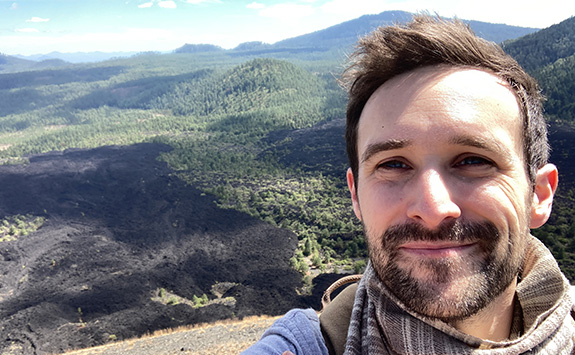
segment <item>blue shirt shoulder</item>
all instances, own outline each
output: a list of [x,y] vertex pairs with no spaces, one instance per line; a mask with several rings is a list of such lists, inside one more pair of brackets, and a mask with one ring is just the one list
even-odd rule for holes
[[242,355],[277,354],[282,354],[288,350],[297,355],[314,354],[328,355],[328,351],[321,333],[319,319],[316,312],[312,309],[293,309],[275,322],[262,336],[260,340],[242,353]]

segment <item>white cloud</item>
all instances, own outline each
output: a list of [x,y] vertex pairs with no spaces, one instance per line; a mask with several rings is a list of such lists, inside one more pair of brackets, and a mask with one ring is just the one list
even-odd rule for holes
[[33,17],[25,21],[28,23],[39,23],[51,21],[49,20],[51,19],[47,18]]
[[195,5],[205,3],[221,3],[221,1],[219,0],[185,0],[186,3],[194,4]]
[[177,8],[177,5],[175,1],[171,0],[154,0],[138,5],[138,8],[150,8],[156,5],[159,7],[169,9],[173,9]]
[[15,10],[18,9],[18,3],[14,2],[15,3],[12,3],[9,9],[11,10]]
[[148,2],[146,3],[145,3],[138,5],[138,8],[149,8],[153,6],[153,2]]
[[246,4],[246,8],[253,9],[261,9],[265,8],[265,5],[261,3],[253,2],[247,5]]
[[33,28],[18,28],[20,29],[15,29],[15,32],[24,33],[37,33],[41,32],[37,29]]
[[175,2],[170,0],[166,1],[160,1],[158,2],[158,6],[162,8],[175,9],[177,6]]
[[315,12],[314,8],[310,5],[303,5],[287,3],[282,4],[278,4],[264,8],[259,11],[259,15],[264,17],[277,18],[287,22],[300,19],[311,15]]

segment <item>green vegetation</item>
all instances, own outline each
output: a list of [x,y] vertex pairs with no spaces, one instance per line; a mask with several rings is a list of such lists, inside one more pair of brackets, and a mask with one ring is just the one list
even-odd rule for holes
[[[219,206],[226,208],[232,208],[242,211],[259,218],[269,223],[295,232],[302,244],[302,255],[306,257],[312,257],[312,263],[318,267],[322,265],[317,260],[319,252],[323,259],[329,260],[332,256],[349,257],[365,256],[363,238],[359,232],[360,226],[352,212],[347,191],[342,182],[330,177],[301,173],[298,177],[274,176],[260,176],[254,181],[243,181],[239,179],[222,178],[214,189],[206,186],[205,190],[219,197]],[[352,239],[344,245],[342,238],[347,236]]]
[[[321,53],[317,51],[299,55],[289,51],[282,52],[290,61],[254,57],[272,49],[259,43],[250,43],[234,52],[193,47],[184,48],[180,53],[165,55],[147,53],[130,58],[83,65],[62,65],[49,69],[0,74],[0,164],[26,163],[26,155],[58,150],[151,142],[165,143],[174,148],[160,157],[184,180],[216,196],[217,206],[243,211],[268,223],[293,231],[299,239],[299,246],[290,261],[309,285],[316,272],[360,272],[365,267],[366,247],[360,225],[353,214],[343,176],[346,166],[328,159],[317,166],[307,166],[298,161],[291,138],[283,134],[341,118],[345,115],[345,96],[334,78],[340,69],[341,52],[333,48]],[[553,120],[574,121],[575,65],[571,19],[554,28],[505,44],[506,48],[540,80],[547,96],[546,111]],[[562,187],[550,224],[534,233],[552,249],[569,278],[575,280],[575,253],[574,188]],[[4,217],[0,231],[0,241],[12,240],[38,228],[44,222],[39,216]],[[159,290],[156,297],[166,304],[188,302],[192,305],[203,303],[203,295],[191,300],[179,298],[165,290]],[[322,160],[318,149],[323,144],[312,135],[299,149]],[[535,51],[546,43],[554,45]]]
[[545,110],[547,115],[557,120],[575,122],[575,54],[568,57],[559,59],[553,63],[536,70],[533,74],[538,79],[541,84],[543,92],[546,97]]
[[575,18],[571,17],[565,21],[529,35],[510,41],[504,43],[504,47],[505,51],[512,55],[526,70],[533,71],[553,63],[562,58],[566,58],[575,54]]
[[78,320],[81,327],[85,327],[86,325],[86,324],[82,317],[83,317],[84,314],[83,313],[81,307],[78,307],[77,310],[78,316]]
[[511,55],[538,80],[547,99],[545,106],[546,114],[554,119],[560,120],[575,121],[575,17],[571,17],[563,22],[513,41],[504,43],[504,50]]
[[27,214],[29,215],[17,215],[5,217],[0,221],[0,242],[4,242],[11,241],[18,239],[19,237],[28,235],[30,233],[35,231],[41,227],[45,221],[45,217],[37,217]]
[[197,308],[202,307],[208,304],[209,302],[209,300],[206,294],[203,294],[203,295],[199,297],[195,295],[194,294],[192,300],[194,304],[194,308]]
[[201,296],[193,295],[191,300],[187,298],[178,295],[163,288],[156,290],[151,300],[167,306],[173,306],[181,304],[184,304],[194,308],[199,308],[214,304],[220,304],[228,306],[235,306],[236,300],[232,297],[221,298],[222,295],[214,291],[214,287],[212,287],[212,292],[217,298],[210,300],[207,294],[202,294]]
[[567,190],[565,194],[561,193],[557,196],[556,202],[554,205],[554,211],[549,222],[540,228],[532,231],[535,236],[548,246],[560,264],[563,271],[571,280],[575,280],[575,189],[572,188]]
[[178,296],[178,295],[167,290],[163,288],[158,289],[160,290],[156,290],[154,297],[151,298],[152,300],[160,303],[165,305],[172,306],[180,304],[187,304],[191,306],[195,306],[195,302],[193,302],[183,297]]
[[[173,168],[181,171],[181,177],[219,197],[219,206],[244,211],[268,222],[294,231],[302,241],[311,240],[317,245],[312,265],[326,269],[323,265],[338,255],[352,257],[365,254],[358,226],[347,205],[347,192],[340,182],[319,173],[303,172],[297,167],[278,164],[278,155],[269,151],[272,144],[265,139],[272,132],[310,127],[320,122],[343,116],[344,96],[330,72],[313,70],[325,67],[325,63],[308,63],[307,68],[275,59],[255,59],[235,65],[233,59],[217,67],[218,59],[225,61],[223,55],[208,63],[201,54],[175,54],[166,56],[146,55],[126,60],[111,61],[99,64],[3,75],[0,95],[0,140],[4,146],[0,153],[0,161],[6,164],[19,163],[24,155],[71,148],[87,148],[113,144],[125,145],[142,142],[159,142],[171,145],[174,149],[161,157]],[[160,62],[153,65],[151,59]]]

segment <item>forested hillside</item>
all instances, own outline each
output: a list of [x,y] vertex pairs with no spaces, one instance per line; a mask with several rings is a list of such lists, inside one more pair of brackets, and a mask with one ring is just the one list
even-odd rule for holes
[[504,43],[504,50],[511,55],[534,76],[539,80],[547,100],[545,108],[547,114],[555,119],[571,121],[575,120],[575,16],[558,24],[518,39]]
[[[243,210],[270,223],[296,231],[302,240],[301,253],[294,256],[293,265],[305,272],[310,263],[305,257],[314,257],[311,263],[319,268],[333,267],[332,255],[339,259],[364,255],[363,241],[358,236],[358,226],[352,217],[342,179],[325,171],[305,169],[303,165],[284,159],[291,154],[290,137],[272,132],[288,132],[344,117],[344,96],[332,73],[311,71],[287,62],[270,59],[254,59],[235,66],[232,61],[217,67],[213,64],[193,66],[202,59],[192,54],[175,54],[166,56],[148,55],[133,59],[137,65],[126,60],[113,61],[91,66],[3,75],[0,93],[5,99],[0,107],[3,149],[0,153],[7,163],[17,162],[22,155],[76,147],[91,147],[112,144],[129,144],[148,141],[169,143],[175,149],[163,156],[173,169],[185,171],[182,178],[219,196],[223,207]],[[339,164],[336,171],[343,173],[345,166],[341,160],[325,164]],[[304,143],[311,153],[317,148],[313,140]],[[351,261],[342,261],[342,266],[351,267]],[[152,60],[163,65],[150,67]]]
[[[0,160],[8,165],[1,191],[0,263],[5,271],[0,292],[3,323],[0,335],[56,353],[68,346],[87,346],[122,338],[141,335],[150,330],[228,317],[283,312],[294,306],[310,306],[304,299],[312,292],[312,276],[308,271],[353,269],[353,260],[344,258],[361,255],[366,251],[354,238],[361,240],[340,179],[280,158],[306,145],[291,147],[289,133],[343,117],[344,96],[330,73],[314,69],[314,62],[305,67],[273,59],[251,59],[190,53],[165,55],[150,54],[91,65],[0,75]],[[58,163],[57,154],[27,159],[29,154],[108,145],[129,145],[130,149],[106,149],[76,154],[67,150],[64,162]],[[166,143],[158,152],[175,174],[168,175],[149,161],[155,148],[140,148],[139,142]],[[221,305],[209,289],[218,282],[223,282],[235,302]],[[126,253],[144,259],[109,272],[126,261]],[[67,159],[77,161],[83,168],[69,168]],[[96,162],[78,159],[83,153],[86,159],[98,155]],[[45,173],[38,170],[38,162],[47,164]],[[203,294],[209,301],[193,301]],[[142,163],[131,161],[141,153]],[[36,242],[44,235],[48,244]],[[32,331],[25,327],[23,322],[32,323]],[[252,215],[265,222],[254,223]],[[31,252],[30,245],[43,246]],[[308,153],[316,149],[312,141]],[[54,281],[62,276],[64,283]]]
[[[270,48],[262,43],[247,43],[234,52],[207,45],[187,45],[174,54],[145,53],[131,58],[111,60],[106,62],[0,75],[0,155],[5,163],[19,162],[23,156],[74,147],[85,148],[114,144],[130,144],[149,141],[166,143],[176,148],[162,157],[175,169],[186,172],[181,177],[219,196],[222,207],[240,209],[269,222],[295,231],[301,239],[301,254],[296,255],[297,267],[305,269],[304,257],[313,256],[314,265],[323,268],[331,264],[332,255],[339,259],[366,255],[358,227],[348,207],[347,194],[342,177],[346,165],[342,148],[343,141],[320,143],[312,137],[295,148],[291,143],[297,136],[285,133],[322,124],[344,116],[345,97],[335,80],[340,67],[339,59],[290,62],[272,59],[252,59],[257,51]],[[558,25],[505,44],[505,48],[540,79],[549,98],[546,108],[553,119],[573,120],[573,90],[563,89],[573,84],[572,34],[574,20],[570,19]],[[377,22],[403,21],[408,14],[399,11],[368,16],[296,39],[279,42],[274,47],[322,46],[326,49],[345,45],[356,32],[366,30]],[[311,154],[339,149],[340,154],[321,164],[306,164],[305,154],[296,153],[302,146]],[[534,48],[535,55],[525,56],[530,48]],[[481,33],[491,32],[482,24]],[[351,260],[343,261],[342,265],[351,265]]]

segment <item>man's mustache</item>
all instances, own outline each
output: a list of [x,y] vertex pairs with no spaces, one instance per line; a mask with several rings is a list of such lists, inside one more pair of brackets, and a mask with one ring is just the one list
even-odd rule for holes
[[496,241],[500,238],[500,234],[497,228],[492,222],[486,221],[475,222],[473,221],[466,221],[462,219],[455,219],[442,223],[436,230],[431,230],[417,223],[407,223],[393,226],[389,228],[384,232],[382,242],[386,248],[392,248],[408,242],[415,242],[419,241],[432,242],[447,241],[461,243],[471,243],[478,242],[485,245],[489,245]]

